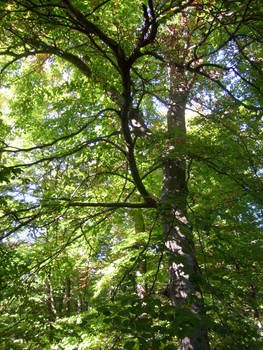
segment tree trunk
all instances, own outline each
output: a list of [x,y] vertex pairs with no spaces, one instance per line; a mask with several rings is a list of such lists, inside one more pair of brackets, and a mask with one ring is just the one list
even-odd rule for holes
[[51,281],[51,273],[49,270],[47,273],[47,277],[45,283],[44,283],[46,291],[45,297],[44,297],[45,299],[48,312],[49,315],[51,319],[57,314],[54,297],[52,284]]
[[65,310],[66,314],[69,314],[70,312],[70,307],[71,291],[71,281],[69,277],[66,277],[65,280]]
[[[135,228],[135,232],[137,233],[144,232],[145,230],[145,226],[144,219],[142,211],[142,209],[137,209],[133,210],[133,215]],[[147,293],[147,286],[146,282],[142,283],[137,283],[136,286],[136,292],[138,296],[142,299],[144,298]],[[139,277],[147,272],[147,267],[146,258],[144,258],[144,260],[140,263],[139,268],[136,272],[136,277]],[[143,245],[138,248],[143,249]]]
[[252,313],[254,318],[260,335],[260,339],[263,340],[263,324],[261,321],[262,317],[261,316],[261,311],[258,300],[257,291],[256,287],[251,283],[250,286],[249,292],[249,296],[252,298],[254,306],[251,308]]
[[187,204],[187,194],[186,171],[185,158],[180,154],[180,148],[185,142],[186,131],[185,124],[185,109],[187,97],[187,84],[184,71],[170,66],[170,96],[167,117],[168,139],[165,151],[165,158],[163,166],[163,185],[161,202],[162,214],[165,242],[168,252],[168,264],[169,271],[168,294],[175,309],[175,319],[178,324],[179,330],[178,335],[180,339],[180,350],[206,350],[210,349],[206,328],[203,324],[204,306],[202,294],[199,286],[200,278],[200,270],[196,261],[191,227],[188,220],[186,208]]

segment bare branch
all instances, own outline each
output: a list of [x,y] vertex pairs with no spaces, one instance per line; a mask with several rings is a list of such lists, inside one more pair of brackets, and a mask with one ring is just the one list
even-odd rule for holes
[[131,203],[125,202],[101,203],[97,202],[95,203],[89,202],[91,203],[85,202],[74,202],[67,198],[54,198],[55,201],[64,201],[69,202],[67,207],[91,207],[96,208],[94,207],[114,208],[156,208],[156,205],[155,205],[151,203]]

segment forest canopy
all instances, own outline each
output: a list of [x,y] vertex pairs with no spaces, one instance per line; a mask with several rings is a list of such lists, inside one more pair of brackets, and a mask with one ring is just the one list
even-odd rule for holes
[[0,349],[55,349],[206,350],[262,350],[263,324],[262,256],[263,118],[263,9],[259,0],[232,1],[224,0],[88,0],[8,0],[0,3],[0,105],[0,260]]

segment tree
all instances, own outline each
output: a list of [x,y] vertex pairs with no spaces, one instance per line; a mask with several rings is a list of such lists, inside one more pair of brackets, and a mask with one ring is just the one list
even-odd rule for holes
[[[207,279],[208,269],[206,261],[220,238],[216,227],[223,227],[219,234],[224,235],[226,224],[240,226],[237,237],[244,231],[247,238],[230,238],[241,246],[258,240],[262,181],[261,177],[262,145],[257,139],[262,132],[261,122],[262,110],[261,72],[262,42],[259,25],[261,16],[257,1],[238,2],[219,1],[111,1],[97,2],[67,1],[6,1],[1,7],[2,29],[1,35],[2,85],[13,93],[9,103],[8,120],[14,125],[2,144],[3,180],[10,174],[15,175],[5,186],[6,197],[2,207],[2,240],[6,240],[17,232],[31,232],[38,247],[44,247],[45,237],[50,244],[42,262],[36,262],[37,269],[56,259],[61,252],[78,240],[86,241],[92,256],[93,288],[99,289],[97,276],[101,276],[101,293],[96,302],[110,305],[102,308],[102,312],[120,314],[118,300],[124,300],[134,322],[135,331],[124,324],[121,331],[128,334],[123,343],[115,328],[112,347],[141,348],[174,348],[178,338],[180,350],[210,349],[207,332],[209,327],[212,338],[218,327],[210,307],[215,292]],[[222,257],[222,252],[209,261],[210,274],[219,278],[213,267],[223,265],[228,278],[239,264],[233,259]],[[56,308],[52,290],[53,284],[60,288],[62,282],[54,282],[52,271],[48,267],[45,279],[51,314]],[[220,204],[221,196],[237,199],[238,205],[232,208],[218,207],[205,193],[214,190],[216,185],[220,190],[214,199]],[[198,114],[193,119],[191,132],[186,133],[185,113],[189,107]],[[66,275],[66,311],[70,312],[71,277]],[[241,219],[245,222],[254,221],[254,239],[240,223]],[[246,279],[243,284],[244,294],[259,289],[256,279],[249,288]],[[160,322],[160,308],[166,315],[167,334]],[[97,265],[111,266],[118,265],[113,271],[100,269]],[[142,229],[138,229],[138,215],[145,221]],[[151,328],[151,332],[141,329],[138,334],[138,327]],[[203,187],[196,184],[198,180],[207,183]],[[138,288],[144,284],[143,291],[139,293]],[[109,325],[109,334],[115,326]],[[112,277],[113,287],[108,286]],[[131,306],[136,308],[132,315]]]

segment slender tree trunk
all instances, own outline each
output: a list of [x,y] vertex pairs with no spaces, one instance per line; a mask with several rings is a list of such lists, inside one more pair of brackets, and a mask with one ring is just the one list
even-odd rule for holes
[[52,318],[57,314],[54,297],[52,284],[51,281],[51,272],[49,272],[48,271],[47,276],[45,283],[45,287],[46,291],[45,299],[47,306],[49,316]]
[[53,338],[53,331],[54,329],[52,323],[55,318],[57,315],[57,311],[56,309],[54,297],[52,284],[51,281],[51,271],[47,271],[47,275],[46,280],[44,284],[46,292],[45,296],[44,297],[46,303],[48,315],[48,319],[47,321],[49,328],[48,326],[47,334],[49,338],[49,340],[52,344]]
[[168,292],[171,301],[175,308],[175,318],[178,322],[180,331],[182,335],[180,341],[180,350],[206,350],[210,349],[207,335],[207,331],[203,324],[203,298],[199,287],[200,277],[200,270],[196,261],[191,227],[188,221],[186,207],[187,201],[186,167],[184,158],[178,154],[178,150],[185,141],[186,130],[185,125],[185,110],[187,95],[187,85],[185,75],[183,71],[170,66],[170,97],[167,115],[168,140],[165,151],[165,159],[163,167],[162,211],[162,216],[164,231],[165,242],[168,252],[169,275]]
[[84,310],[83,309],[83,305],[81,296],[78,296],[77,301],[77,311],[79,314],[83,312]]
[[261,321],[262,317],[261,316],[261,310],[259,306],[258,300],[257,291],[256,287],[251,283],[250,287],[249,292],[250,297],[253,299],[254,303],[254,305],[252,309],[252,313],[256,323],[260,336],[261,340],[263,340],[263,324]]
[[70,307],[71,291],[71,281],[69,277],[66,277],[65,280],[65,308],[66,314],[69,314],[70,312]]
[[[145,230],[145,226],[144,219],[142,211],[142,209],[135,209],[137,210],[133,210],[133,215],[135,228],[135,232],[137,233],[144,232]],[[137,295],[142,299],[144,298],[147,293],[147,285],[144,281],[144,283],[137,283],[136,288]],[[143,275],[147,272],[147,264],[145,259],[144,261],[140,263],[139,269],[136,272],[136,277]],[[143,248],[142,246],[140,249]]]

